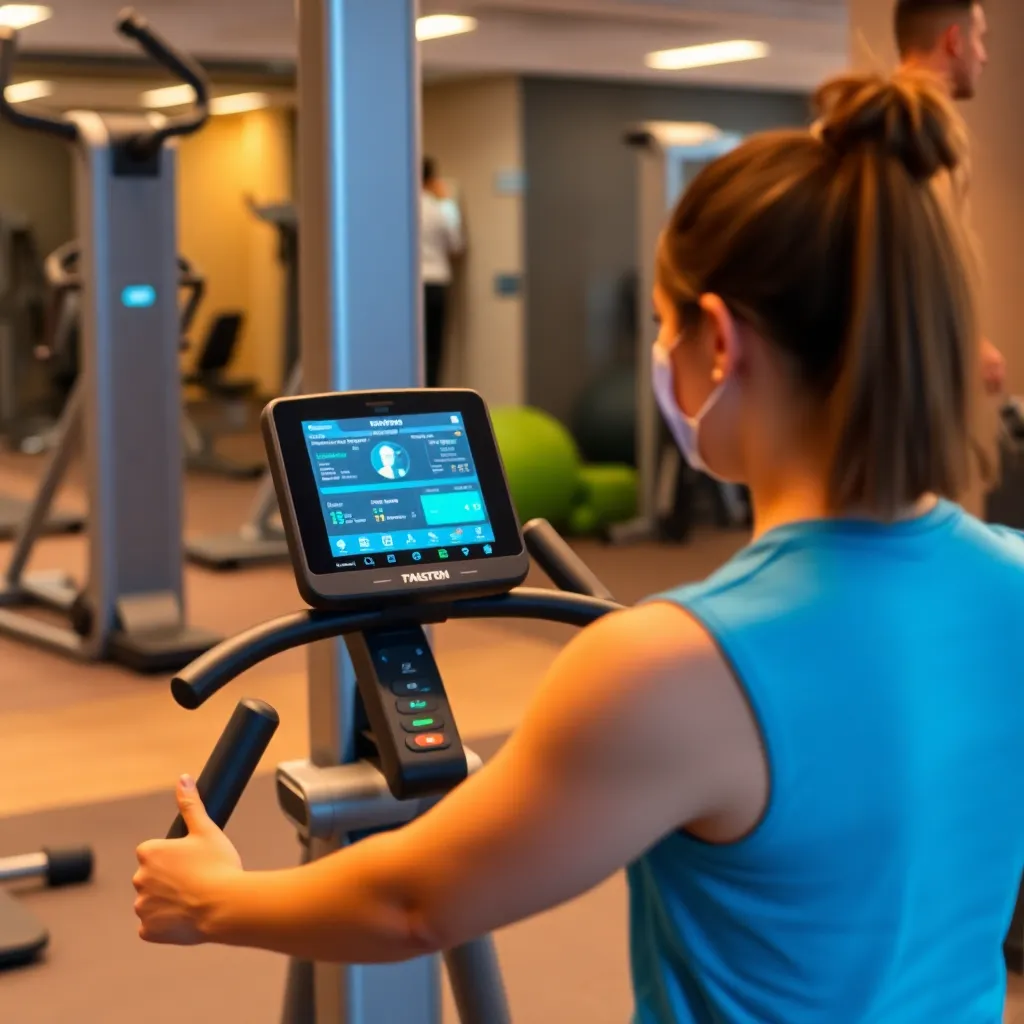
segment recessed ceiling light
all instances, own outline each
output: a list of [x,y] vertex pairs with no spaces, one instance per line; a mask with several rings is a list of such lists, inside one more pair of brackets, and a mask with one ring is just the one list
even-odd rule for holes
[[418,18],[416,25],[416,36],[418,41],[423,41],[472,32],[477,28],[478,23],[476,19],[468,16],[448,14],[436,14]]
[[662,145],[671,146],[698,146],[718,140],[723,134],[720,128],[710,123],[696,122],[648,122],[645,126],[648,130],[656,134],[658,140]]
[[47,97],[53,94],[55,90],[54,82],[39,80],[33,80],[13,84],[6,87],[4,91],[4,97],[9,103],[14,104],[30,101]]
[[692,46],[654,52],[647,55],[644,61],[648,67],[658,70],[679,70],[760,59],[766,57],[770,51],[768,45],[762,42],[747,40],[733,40]]
[[212,98],[210,102],[210,112],[214,115],[234,114],[247,112],[265,108],[270,105],[270,98],[267,94],[258,92],[248,92]]
[[47,20],[52,17],[52,9],[46,6],[22,4],[5,4],[0,6],[0,26],[19,30]]
[[181,106],[192,102],[196,96],[192,86],[185,84],[177,85],[149,90],[143,93],[140,98],[143,105],[148,108],[159,108]]

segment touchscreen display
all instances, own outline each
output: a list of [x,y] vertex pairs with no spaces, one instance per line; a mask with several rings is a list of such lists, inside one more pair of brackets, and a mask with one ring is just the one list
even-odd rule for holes
[[434,564],[494,555],[495,537],[461,413],[454,412],[331,420],[302,420],[302,431],[317,489],[323,523],[336,569],[362,569],[390,565]]

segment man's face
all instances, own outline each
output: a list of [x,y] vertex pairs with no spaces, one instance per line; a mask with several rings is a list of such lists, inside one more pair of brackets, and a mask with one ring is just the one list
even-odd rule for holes
[[969,18],[964,24],[956,26],[951,30],[952,68],[953,97],[958,100],[968,100],[974,98],[976,94],[981,75],[988,58],[986,42],[988,29],[985,9],[981,3],[974,3]]

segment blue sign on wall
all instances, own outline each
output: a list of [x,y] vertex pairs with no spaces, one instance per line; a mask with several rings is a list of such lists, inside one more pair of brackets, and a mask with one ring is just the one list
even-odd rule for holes
[[500,273],[495,276],[494,283],[495,294],[500,297],[515,297],[520,295],[522,291],[522,275],[513,273]]

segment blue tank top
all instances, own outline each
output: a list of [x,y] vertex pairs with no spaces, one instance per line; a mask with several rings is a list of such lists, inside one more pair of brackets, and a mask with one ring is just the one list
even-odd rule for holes
[[770,798],[762,821],[747,837],[729,846],[704,843],[680,832],[666,838],[630,867],[631,955],[639,1024],[1001,1024],[1006,980],[1002,951],[1024,862],[1024,537],[979,522],[943,501],[925,517],[893,525],[847,520],[792,524],[765,534],[705,582],[654,597],[679,604],[704,625],[733,669],[759,723],[770,773]]

